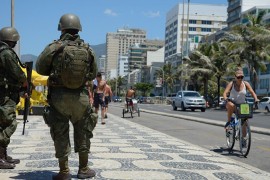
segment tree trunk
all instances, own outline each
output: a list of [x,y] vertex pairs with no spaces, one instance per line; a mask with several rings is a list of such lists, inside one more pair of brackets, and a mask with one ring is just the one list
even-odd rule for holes
[[219,107],[220,99],[220,84],[221,76],[217,76],[217,80],[218,90],[218,102],[217,107]]
[[208,79],[207,77],[204,81],[204,85],[205,83],[204,88],[204,97],[207,102],[208,98]]

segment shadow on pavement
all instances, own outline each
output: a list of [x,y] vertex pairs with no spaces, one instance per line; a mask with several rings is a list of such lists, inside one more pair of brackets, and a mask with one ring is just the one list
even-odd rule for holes
[[218,149],[213,149],[209,150],[212,151],[224,156],[230,156],[241,157],[239,158],[243,157],[239,150],[231,150],[227,148],[221,147]]
[[11,177],[9,178],[11,179],[19,179],[36,180],[45,180],[52,179],[52,176],[56,174],[55,172],[51,171],[43,170],[45,171],[39,171],[25,172],[21,172],[17,174],[19,175]]

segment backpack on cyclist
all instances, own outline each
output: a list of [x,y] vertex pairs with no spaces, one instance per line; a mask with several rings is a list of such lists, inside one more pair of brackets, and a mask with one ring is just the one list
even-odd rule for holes
[[60,66],[60,76],[63,86],[70,89],[76,89],[83,86],[86,81],[86,80],[89,75],[89,71],[91,62],[90,63],[91,59],[89,56],[89,45],[82,42],[68,41],[66,45],[65,45],[61,54],[60,61],[61,61]]

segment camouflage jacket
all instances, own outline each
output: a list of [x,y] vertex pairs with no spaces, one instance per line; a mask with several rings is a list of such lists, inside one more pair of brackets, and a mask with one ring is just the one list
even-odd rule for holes
[[8,44],[7,44],[4,42],[0,41],[0,87],[9,87],[7,88],[11,91],[15,91],[19,90],[19,89],[26,80],[26,76],[24,72],[22,70],[19,64],[17,56],[13,49],[9,48]]
[[[39,56],[36,63],[36,69],[39,74],[49,76],[53,76],[52,73],[54,66],[55,62],[60,60],[59,59],[57,56],[58,52],[61,47],[61,41],[69,40],[74,41],[83,41],[78,34],[73,36],[67,33],[66,34],[62,34],[59,40],[55,41],[47,46]],[[89,81],[90,81],[95,78],[96,72],[97,71],[96,60],[94,52],[89,45],[89,51],[88,49],[89,54],[89,58],[90,56],[92,59],[92,63],[90,66],[90,73],[89,71],[90,76],[88,80]]]

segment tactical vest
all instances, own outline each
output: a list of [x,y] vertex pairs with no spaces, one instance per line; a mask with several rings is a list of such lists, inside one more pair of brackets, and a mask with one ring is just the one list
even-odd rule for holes
[[56,60],[53,61],[53,67],[54,71],[53,76],[57,76],[57,78],[52,77],[52,78],[55,82],[56,87],[58,85],[63,86],[70,89],[77,89],[85,85],[86,80],[89,78],[90,65],[92,60],[89,56],[89,45],[85,43],[82,41],[76,42],[78,41],[60,41],[61,46],[63,46],[62,51],[57,56]]

